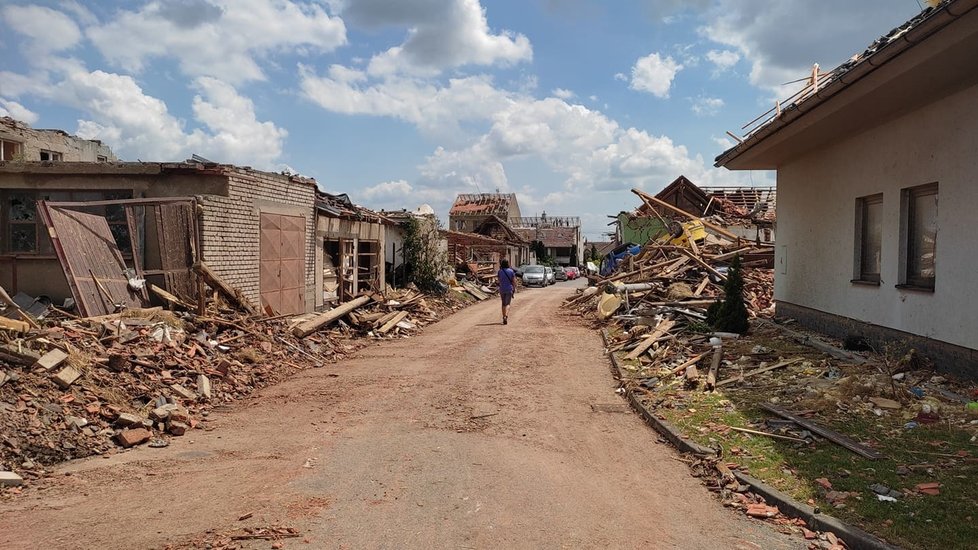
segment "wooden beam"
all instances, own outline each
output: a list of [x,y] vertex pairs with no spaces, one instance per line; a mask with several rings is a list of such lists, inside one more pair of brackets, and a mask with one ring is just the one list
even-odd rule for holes
[[299,324],[293,328],[293,333],[296,337],[303,338],[314,332],[320,328],[333,322],[341,318],[350,312],[364,305],[370,301],[372,297],[364,295],[342,304],[331,310],[327,311]]
[[871,460],[878,460],[886,458],[881,453],[857,442],[848,437],[828,428],[821,426],[768,403],[761,403],[760,407],[765,410],[783,418],[790,420],[796,424],[833,442],[859,455]]
[[656,327],[651,335],[642,342],[625,357],[626,360],[631,360],[636,359],[644,353],[655,343],[656,339],[662,336],[670,330],[676,323],[676,321],[669,319],[660,322]]
[[801,361],[804,359],[800,358],[794,358],[796,359],[785,360],[772,365],[755,369],[741,375],[729,378],[721,381],[717,383],[717,387],[721,387],[758,374],[782,368]]
[[199,262],[194,265],[194,271],[203,278],[208,285],[222,294],[234,303],[246,310],[249,314],[256,315],[262,314],[241,291],[231,286],[215,273],[203,262]]
[[408,316],[408,311],[401,311],[396,313],[393,317],[377,330],[378,333],[382,334],[386,333],[392,329],[400,322]]

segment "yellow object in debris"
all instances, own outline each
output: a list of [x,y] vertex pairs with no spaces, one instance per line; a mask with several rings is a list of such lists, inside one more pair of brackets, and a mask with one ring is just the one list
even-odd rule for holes
[[683,223],[674,222],[669,225],[669,233],[656,240],[660,244],[670,244],[680,246],[689,247],[689,237],[695,242],[701,242],[706,238],[707,234],[704,225],[701,221],[691,221]]
[[597,309],[598,317],[603,320],[608,318],[615,313],[622,304],[622,299],[618,294],[604,293],[600,298],[597,305]]

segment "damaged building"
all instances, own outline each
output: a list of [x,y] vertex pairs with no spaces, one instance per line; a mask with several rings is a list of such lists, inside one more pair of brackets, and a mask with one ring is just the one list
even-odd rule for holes
[[335,195],[318,192],[316,198],[317,217],[316,222],[317,256],[317,288],[322,289],[319,294],[320,304],[334,305],[349,300],[362,292],[383,292],[386,287],[386,273],[385,258],[387,229],[398,225],[395,221],[381,214],[354,204],[346,194]]
[[111,312],[118,304],[143,305],[156,299],[150,291],[127,287],[127,279],[142,279],[172,295],[194,303],[192,292],[203,290],[190,271],[202,264],[210,275],[233,289],[255,311],[274,314],[303,313],[322,305],[322,292],[316,293],[316,182],[312,179],[213,163],[191,162],[168,163],[150,162],[79,163],[59,162],[2,162],[0,172],[0,285],[14,293],[49,296],[56,304],[72,297],[83,315]]
[[544,211],[540,216],[516,218],[511,220],[518,233],[527,241],[540,243],[543,254],[559,266],[578,266],[583,264],[584,250],[584,242],[580,218],[573,216],[548,216]]
[[27,124],[9,117],[0,117],[0,161],[28,162],[33,161],[64,162],[113,162],[117,160],[110,148],[98,140],[83,139],[55,129],[33,129]]

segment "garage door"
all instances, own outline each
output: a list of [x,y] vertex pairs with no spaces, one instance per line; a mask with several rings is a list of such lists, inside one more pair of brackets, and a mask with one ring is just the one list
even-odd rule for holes
[[262,309],[266,310],[270,308],[274,315],[305,313],[304,297],[305,285],[304,269],[305,263],[305,221],[303,217],[264,213],[260,215],[261,240],[260,245],[260,293]]

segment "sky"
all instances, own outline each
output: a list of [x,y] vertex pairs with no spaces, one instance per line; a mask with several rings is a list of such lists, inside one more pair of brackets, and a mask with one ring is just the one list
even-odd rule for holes
[[774,185],[771,172],[731,172],[713,167],[713,158],[734,143],[726,136],[796,91],[815,62],[824,70],[833,68],[921,10],[918,0],[613,0],[98,0],[0,1],[0,115],[12,116],[37,128],[59,128],[85,138],[103,140],[122,160],[177,161],[197,154],[214,161],[315,177],[324,192],[349,194],[355,203],[375,209],[410,209],[429,203],[444,221],[457,193],[515,192],[523,215],[580,216],[587,240],[603,241],[610,215],[638,206],[632,187],[655,193],[682,174],[699,185]]

